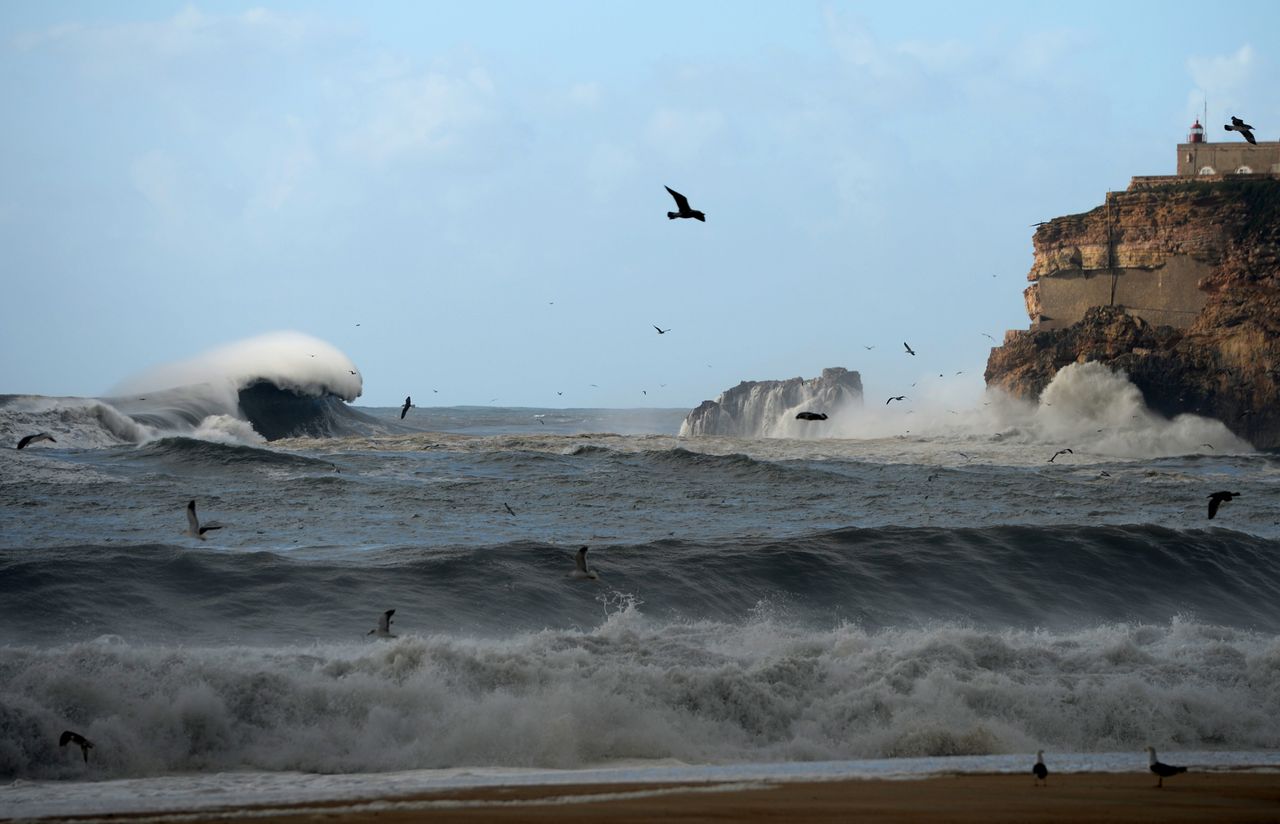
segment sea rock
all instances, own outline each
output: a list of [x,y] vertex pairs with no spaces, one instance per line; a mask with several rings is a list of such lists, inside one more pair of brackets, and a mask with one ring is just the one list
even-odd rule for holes
[[833,419],[839,411],[850,406],[861,406],[863,394],[860,373],[840,367],[823,369],[821,377],[807,380],[798,377],[785,380],[745,381],[723,392],[716,401],[708,400],[689,413],[681,427],[681,436],[708,435],[722,435],[752,437],[780,437],[797,436],[829,424],[829,421],[817,422],[796,421],[794,416],[800,411],[826,412]]
[[[1106,204],[1085,214],[1057,218],[1041,226],[1034,236],[1035,257],[1026,298],[1032,329],[1007,333],[1004,344],[991,350],[985,374],[987,383],[1028,399],[1036,399],[1058,370],[1070,363],[1097,361],[1124,372],[1143,393],[1148,406],[1168,416],[1189,412],[1217,419],[1259,448],[1280,447],[1280,179],[1263,176],[1205,182],[1184,180],[1109,194]],[[1087,307],[1079,319],[1061,317],[1108,288],[1113,301]],[[1131,284],[1123,302],[1113,299],[1126,282]],[[1056,324],[1049,306],[1061,307]]]

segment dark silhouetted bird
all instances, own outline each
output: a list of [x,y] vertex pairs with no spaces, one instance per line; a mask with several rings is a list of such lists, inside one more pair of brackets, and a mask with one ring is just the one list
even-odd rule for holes
[[1054,455],[1046,462],[1054,462],[1057,457],[1063,454],[1073,454],[1073,451],[1069,448],[1065,448],[1054,453]]
[[1157,787],[1162,787],[1163,778],[1172,776],[1186,772],[1186,767],[1182,766],[1176,766],[1165,764],[1159,761],[1155,749],[1151,746],[1147,746],[1146,750],[1149,756],[1149,768],[1152,773],[1158,776],[1158,782]]
[[904,347],[906,352],[914,357],[917,353],[904,341]]
[[906,396],[892,396],[886,401],[886,405],[893,401],[902,401],[906,399]]
[[188,528],[185,534],[205,541],[205,533],[211,531],[223,528],[219,525],[200,526],[196,513],[195,500],[190,500],[187,506],[187,513]]
[[45,440],[56,443],[56,439],[47,433],[41,433],[24,436],[18,443],[16,449],[21,450],[33,443],[37,443]]
[[1234,497],[1239,497],[1240,493],[1225,491],[1218,491],[1208,496],[1209,500],[1208,507],[1208,518],[1213,519],[1217,513],[1222,503],[1232,501]]
[[1043,759],[1043,750],[1038,750],[1036,761],[1032,768],[1032,772],[1035,777],[1035,783],[1044,782],[1047,786],[1047,779],[1048,771]]
[[675,191],[668,186],[666,189],[674,199],[677,205],[679,212],[667,212],[668,219],[685,218],[692,218],[700,221],[705,222],[705,214],[701,211],[691,209],[687,198],[683,195]]
[[1224,130],[1231,131],[1236,131],[1243,135],[1246,140],[1251,144],[1256,145],[1256,139],[1252,133],[1253,127],[1237,117],[1232,116],[1230,125],[1224,125]]
[[406,396],[405,400],[400,412],[400,419],[404,419],[406,415],[408,410],[413,406],[411,402],[411,396]]
[[666,334],[672,330],[669,328],[664,330],[656,325],[653,325],[658,334],[661,335]]
[[516,514],[512,508],[504,501],[504,507],[510,516],[516,517]]
[[69,743],[74,743],[81,747],[84,761],[88,763],[88,750],[94,748],[94,744],[80,734],[66,729],[61,735],[59,741],[59,746],[65,746]]
[[827,414],[810,412],[804,411],[806,412],[801,412],[796,415],[796,420],[815,421],[828,420]]

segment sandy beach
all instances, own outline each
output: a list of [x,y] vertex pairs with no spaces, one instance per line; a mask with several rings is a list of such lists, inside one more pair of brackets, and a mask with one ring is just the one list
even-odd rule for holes
[[1157,790],[1152,776],[1137,772],[1121,774],[1088,773],[1051,776],[1048,786],[1035,787],[1030,775],[959,775],[906,780],[851,780],[816,782],[751,782],[672,785],[593,785],[483,788],[388,799],[176,813],[109,816],[109,821],[158,821],[209,822],[248,818],[254,821],[299,822],[317,820],[347,824],[407,824],[411,822],[534,822],[565,821],[645,822],[660,821],[701,822],[750,821],[822,822],[1162,822],[1280,822],[1280,775],[1269,772],[1226,772],[1182,775]]

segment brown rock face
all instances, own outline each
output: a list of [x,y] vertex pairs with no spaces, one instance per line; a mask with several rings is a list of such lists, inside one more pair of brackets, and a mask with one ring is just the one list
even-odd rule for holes
[[[1195,285],[1209,297],[1203,309],[1183,328],[1152,325],[1121,305],[1094,306],[1068,328],[1009,333],[1003,346],[993,349],[985,373],[986,382],[1025,398],[1036,399],[1059,369],[1071,363],[1097,361],[1124,372],[1143,393],[1148,406],[1168,416],[1188,412],[1215,418],[1259,448],[1280,447],[1280,179],[1254,178],[1203,183],[1191,181],[1113,194],[1105,205],[1085,214],[1054,219],[1035,232],[1035,262],[1027,279],[1035,281],[1070,267],[1098,270],[1114,267],[1155,268],[1179,256],[1207,264],[1209,273]],[[1028,309],[1037,308],[1034,284],[1028,291]]]

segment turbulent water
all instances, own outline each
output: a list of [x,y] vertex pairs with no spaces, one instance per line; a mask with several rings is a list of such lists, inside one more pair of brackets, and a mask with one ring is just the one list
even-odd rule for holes
[[[267,369],[220,354],[215,379],[186,370],[101,400],[10,396],[0,400],[0,439],[47,431],[58,440],[0,452],[0,777],[93,780],[217,771],[372,773],[433,768],[578,768],[636,762],[718,765],[1065,751],[1085,753],[1198,750],[1228,753],[1232,763],[1280,746],[1280,520],[1274,508],[1280,459],[1253,450],[1211,420],[1154,416],[1125,378],[1092,366],[1064,370],[1037,407],[993,395],[961,407],[924,403],[849,411],[811,438],[677,438],[683,410],[412,409],[348,409],[360,386],[342,355],[303,348]],[[96,742],[89,763],[56,741],[70,727]],[[201,540],[186,535],[185,504],[194,498],[204,524],[222,526]],[[238,393],[257,384],[287,398],[249,411]],[[599,580],[572,579],[573,551],[585,544]],[[293,415],[312,436],[267,441],[257,427],[292,428]],[[1207,521],[1207,494],[1221,488],[1243,493]],[[367,636],[385,609],[395,609],[392,640]]]

